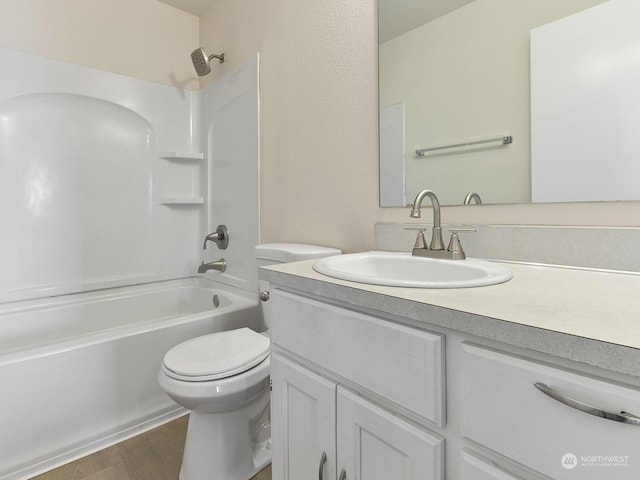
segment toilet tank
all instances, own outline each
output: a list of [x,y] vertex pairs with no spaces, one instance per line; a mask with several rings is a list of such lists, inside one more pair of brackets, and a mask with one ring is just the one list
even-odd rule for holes
[[[290,243],[267,243],[255,246],[255,254],[256,262],[258,267],[298,261],[322,258],[342,254],[341,250],[329,247],[308,244]],[[268,302],[263,302],[263,318],[267,331],[270,327],[270,310]],[[260,292],[269,292],[269,287],[268,282],[260,279],[259,284]]]

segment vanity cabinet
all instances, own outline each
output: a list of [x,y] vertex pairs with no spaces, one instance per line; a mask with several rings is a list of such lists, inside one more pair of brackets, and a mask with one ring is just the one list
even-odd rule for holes
[[299,479],[349,480],[353,479],[368,480],[435,480],[443,478],[443,440],[405,421],[339,384],[325,378],[278,354],[272,356],[272,425],[273,461],[272,474],[274,479],[290,480]]
[[321,299],[276,288],[272,289],[272,431],[274,480],[322,479],[327,480],[431,480],[572,480],[637,480],[640,476],[640,417],[640,379],[564,360],[464,333],[371,310],[361,311],[354,305],[341,306]]
[[408,418],[413,415],[424,423],[442,424],[444,420],[443,340],[440,336],[277,290],[272,293],[272,358],[271,362],[273,473],[274,480],[293,480],[319,478],[326,480],[419,480],[444,480],[444,439]]

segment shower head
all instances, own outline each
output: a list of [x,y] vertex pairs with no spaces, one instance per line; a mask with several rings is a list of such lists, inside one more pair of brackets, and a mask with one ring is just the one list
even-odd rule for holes
[[191,58],[195,69],[198,76],[204,76],[211,72],[211,67],[210,62],[213,58],[217,58],[220,63],[224,63],[224,53],[218,55],[214,54],[207,56],[203,48],[198,48],[191,53]]

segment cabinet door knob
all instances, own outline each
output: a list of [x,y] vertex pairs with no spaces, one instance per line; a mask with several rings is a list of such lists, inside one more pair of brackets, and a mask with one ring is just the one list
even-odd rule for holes
[[347,479],[347,475],[345,469],[343,468],[339,476],[338,480],[345,480]]
[[319,469],[319,480],[324,480],[324,468],[326,464],[327,460],[327,457],[326,452],[323,452],[320,460]]
[[536,388],[550,397],[568,406],[586,413],[606,419],[618,422],[640,426],[640,417],[634,415],[627,412],[613,412],[593,406],[569,397],[554,390],[541,382],[533,383]]

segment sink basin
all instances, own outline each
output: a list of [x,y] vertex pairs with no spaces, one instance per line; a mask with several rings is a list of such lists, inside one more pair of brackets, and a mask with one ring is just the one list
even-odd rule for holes
[[344,280],[375,285],[420,288],[462,288],[492,285],[506,282],[512,278],[510,271],[497,263],[469,258],[462,260],[444,260],[413,256],[409,253],[401,253],[374,251],[361,253],[340,255],[320,259],[313,266],[314,270],[324,275]]

